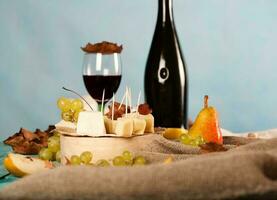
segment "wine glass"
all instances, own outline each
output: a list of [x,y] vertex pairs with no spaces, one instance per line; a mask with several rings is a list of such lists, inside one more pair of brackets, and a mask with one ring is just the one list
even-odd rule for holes
[[[95,99],[98,105],[98,111],[104,111],[104,107],[107,102],[111,99],[118,89],[120,84],[122,75],[121,74],[121,58],[119,53],[106,54],[100,53],[85,53],[83,63],[83,78],[85,86],[88,92],[93,99]],[[102,98],[103,100],[103,108],[102,105]]]

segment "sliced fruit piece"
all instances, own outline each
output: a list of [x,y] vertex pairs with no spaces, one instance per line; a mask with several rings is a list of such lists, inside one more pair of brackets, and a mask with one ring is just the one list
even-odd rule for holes
[[186,129],[178,128],[167,128],[164,133],[163,136],[168,139],[177,139],[183,134],[187,134],[188,131]]
[[4,163],[3,163],[5,167],[9,172],[15,176],[20,177],[27,175],[27,174],[18,169],[13,163],[11,159],[8,157],[7,156],[4,160]]
[[12,174],[18,177],[21,177],[27,175],[32,174],[43,171],[48,170],[54,168],[53,164],[51,162],[42,160],[37,158],[32,157],[19,154],[9,153],[7,157],[4,159],[4,163],[3,163],[6,169]]

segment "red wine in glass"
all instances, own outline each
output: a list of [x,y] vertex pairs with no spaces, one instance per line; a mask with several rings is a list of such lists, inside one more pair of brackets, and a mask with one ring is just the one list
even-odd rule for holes
[[[93,99],[95,99],[98,105],[98,111],[104,111],[104,106],[112,97],[117,91],[119,87],[121,80],[121,64],[120,53],[101,54],[103,53],[87,53],[84,55],[83,68],[83,78],[85,86],[88,92]],[[103,108],[102,104],[103,92],[104,94]]]
[[96,100],[98,104],[101,104],[103,93],[104,89],[105,90],[105,94],[104,103],[107,103],[112,97],[114,93],[118,90],[121,80],[122,75],[106,75],[108,76],[100,75],[83,75],[83,78],[85,86],[87,90],[91,97],[92,97]]

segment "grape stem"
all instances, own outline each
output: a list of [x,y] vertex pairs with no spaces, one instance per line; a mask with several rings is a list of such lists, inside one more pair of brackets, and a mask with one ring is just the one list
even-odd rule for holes
[[84,98],[76,92],[72,90],[68,89],[64,87],[61,88],[65,90],[73,93],[80,97],[90,108],[93,112],[94,110],[91,106],[85,99],[86,98]]
[[208,106],[208,95],[205,95],[204,98],[204,108],[207,108]]

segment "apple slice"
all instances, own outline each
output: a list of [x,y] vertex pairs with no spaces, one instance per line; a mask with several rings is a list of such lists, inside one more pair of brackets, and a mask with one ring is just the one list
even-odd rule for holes
[[4,165],[7,170],[12,174],[18,177],[21,177],[27,175],[32,174],[46,170],[48,170],[54,168],[54,166],[51,162],[28,156],[23,155],[19,154],[9,153],[7,157],[4,160]]

